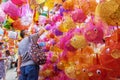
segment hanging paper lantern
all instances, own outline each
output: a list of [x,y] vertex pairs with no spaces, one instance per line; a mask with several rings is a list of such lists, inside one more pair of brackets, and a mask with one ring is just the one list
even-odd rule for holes
[[0,35],[3,35],[4,33],[4,31],[1,27],[0,29]]
[[63,32],[60,31],[56,29],[53,29],[53,33],[57,36],[59,36],[63,35]]
[[9,0],[0,0],[3,2],[7,2]]
[[13,19],[15,19],[15,20],[19,18],[20,14],[19,13],[19,8],[14,4],[10,1],[7,1],[7,2],[3,4],[3,8],[4,12],[8,15]]
[[43,47],[47,44],[45,42],[41,42],[40,41],[39,46]]
[[71,38],[70,42],[73,47],[77,49],[79,48],[83,48],[87,46],[87,43],[84,37],[85,36],[79,35],[75,35]]
[[71,17],[67,16],[66,15],[65,19],[58,28],[60,31],[65,32],[69,31],[71,29],[75,28],[76,26]]
[[44,6],[46,6],[49,10],[52,9],[53,9],[54,5],[54,0],[48,0],[46,1]]
[[65,42],[67,43],[63,43],[65,44],[65,48],[63,49],[70,51],[76,51],[77,49],[73,47],[70,43],[70,41]]
[[17,39],[17,34],[18,36],[17,32],[9,31],[8,33],[8,37],[13,39]]
[[90,22],[86,24],[88,25],[85,27],[87,27],[85,31],[85,37],[87,41],[97,43],[102,43],[103,41],[103,39],[104,33],[102,28],[103,26],[104,25],[97,23]]
[[40,4],[44,3],[46,0],[36,0],[37,3]]
[[92,29],[87,30],[87,32],[85,34],[85,38],[90,42],[99,43],[100,42],[101,43],[103,39],[103,34],[104,36],[103,31],[101,28],[95,27]]
[[49,24],[47,24],[46,26],[45,24],[45,29],[48,30],[49,30],[53,27]]
[[41,13],[40,17],[39,15],[39,20],[38,20],[40,25],[45,25],[45,24],[47,20],[47,11],[43,11],[45,12]]
[[7,21],[4,21],[3,26],[4,27],[7,29],[10,29],[12,25],[12,24],[9,20],[5,20]]
[[116,26],[120,25],[120,15],[119,17],[120,13],[120,6],[119,8],[120,4],[119,0],[108,0],[110,1],[106,1],[102,3],[98,4],[98,5],[96,9],[96,16],[99,17],[105,22],[109,25]]
[[37,6],[38,8],[38,5],[36,1],[38,0],[28,0],[29,2],[30,7],[33,11]]
[[13,3],[19,6],[24,5],[22,4],[27,3],[27,0],[11,0]]
[[62,20],[62,16],[58,15],[54,15],[52,18],[53,23],[54,22],[61,21]]
[[1,7],[0,10],[0,22],[4,22],[6,16],[3,10],[2,9]]
[[23,6],[19,7],[21,12],[20,15],[20,17],[26,16],[33,13],[32,12],[30,9],[30,8],[29,4],[24,4],[26,5],[21,5]]
[[84,22],[87,17],[86,16],[82,10],[80,9],[74,9],[76,10],[72,12],[72,18],[74,22],[76,22],[80,23]]
[[63,8],[66,10],[73,10],[74,8],[74,0],[66,0],[63,4]]
[[25,26],[29,26],[32,22],[32,14],[29,14],[26,16],[21,17],[21,21],[20,19],[21,22],[21,25]]
[[17,30],[24,30],[28,29],[28,26],[26,26],[22,25],[21,20],[20,19],[16,20],[13,24],[13,28]]
[[70,33],[67,34],[60,39],[60,45],[59,45],[61,49],[65,49],[65,43],[71,39],[72,38],[72,34]]
[[70,66],[65,68],[65,73],[68,77],[72,79],[76,79],[75,70],[75,66],[73,65]]
[[79,6],[80,6],[83,11],[86,15],[89,14],[94,14],[97,4],[96,0],[81,0],[78,5]]
[[60,15],[63,16],[65,12],[67,12],[67,10],[66,10],[62,7],[60,7]]
[[109,80],[111,78],[107,75],[110,75],[107,73],[109,73],[113,70],[110,70],[101,66],[102,65],[93,65],[95,66],[91,66],[89,69],[88,76],[89,74],[89,80],[95,80],[93,79],[98,80],[96,79],[100,80],[105,79],[105,80]]

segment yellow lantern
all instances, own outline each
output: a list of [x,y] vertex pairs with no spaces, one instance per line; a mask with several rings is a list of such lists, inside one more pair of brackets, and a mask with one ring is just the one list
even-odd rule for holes
[[70,16],[65,16],[65,19],[58,28],[59,30],[63,32],[67,32],[69,30],[76,27],[75,23],[74,22]]
[[120,25],[120,6],[119,8],[120,4],[120,1],[118,0],[108,0],[110,1],[106,1],[102,3],[98,4],[97,8],[96,9],[96,17],[99,17],[105,22],[109,25],[113,26],[117,26]]
[[80,35],[76,35],[73,37],[72,38],[70,41],[71,45],[75,48],[78,49],[79,48],[83,48],[87,46],[87,42],[84,37],[85,36]]

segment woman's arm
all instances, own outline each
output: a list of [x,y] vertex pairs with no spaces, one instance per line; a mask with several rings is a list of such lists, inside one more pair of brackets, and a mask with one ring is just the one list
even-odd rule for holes
[[20,70],[22,59],[23,58],[19,55],[18,56],[17,68],[17,73],[20,74]]
[[6,58],[4,58],[0,57],[0,62],[2,60],[6,60]]
[[44,27],[43,29],[42,27],[38,33],[38,36],[41,36],[45,31]]

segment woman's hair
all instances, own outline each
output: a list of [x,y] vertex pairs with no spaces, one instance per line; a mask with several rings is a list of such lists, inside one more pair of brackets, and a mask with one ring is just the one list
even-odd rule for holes
[[25,36],[25,30],[21,30],[20,35],[23,39]]
[[8,57],[10,55],[10,51],[8,50],[5,51],[5,52]]

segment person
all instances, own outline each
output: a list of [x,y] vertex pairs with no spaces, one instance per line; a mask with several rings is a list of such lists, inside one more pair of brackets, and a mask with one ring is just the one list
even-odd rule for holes
[[4,60],[6,60],[6,58],[2,56],[3,52],[2,54],[3,46],[3,42],[0,42],[0,80],[5,80],[5,67]]
[[6,62],[6,70],[10,69],[11,67],[12,69],[12,57],[10,56],[10,52],[11,51],[7,50],[5,52],[6,59],[7,57]]
[[29,35],[28,32],[29,31],[23,30],[20,32],[20,36],[23,38],[20,42],[18,48],[18,60],[17,71],[19,78],[18,80],[38,80],[39,70],[39,66],[35,64],[31,58],[30,57],[28,52],[31,42],[30,38],[32,38],[33,41],[37,43],[38,38],[43,34],[45,30],[42,28],[41,27],[40,31],[34,34]]

